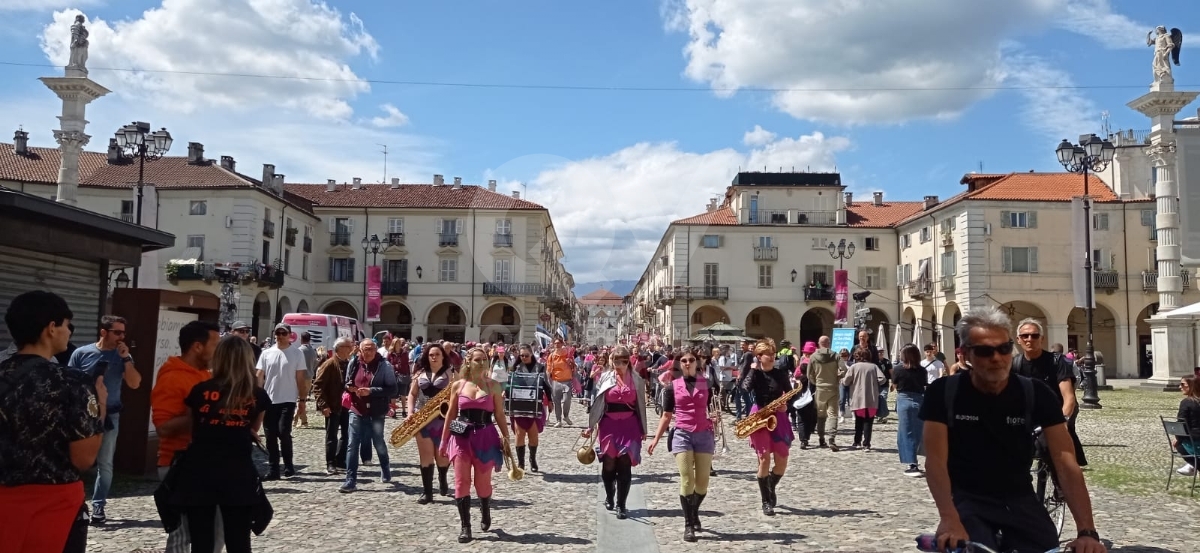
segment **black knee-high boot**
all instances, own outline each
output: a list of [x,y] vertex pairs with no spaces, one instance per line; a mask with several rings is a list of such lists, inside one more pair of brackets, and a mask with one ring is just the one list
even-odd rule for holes
[[692,510],[694,506],[694,494],[680,496],[681,507],[683,511],[683,516],[685,524],[683,540],[687,542],[696,542],[695,530],[692,523],[693,519]]
[[470,506],[471,496],[454,499],[456,504],[460,518],[461,528],[458,538],[458,543],[466,543],[472,541],[470,514]]
[[433,502],[433,487],[434,465],[420,467],[422,486],[422,493],[419,497],[417,502],[420,504],[427,504]]
[[692,525],[695,531],[702,531],[702,526],[699,517],[699,511],[702,503],[706,496],[706,494],[693,493],[692,496],[693,500],[692,511]]
[[516,448],[518,467],[523,470],[525,467],[525,458],[526,446],[518,445]]
[[491,524],[491,520],[490,505],[491,497],[480,497],[481,526],[481,530],[486,532],[489,531]]
[[776,489],[779,482],[782,479],[783,475],[772,473],[769,476],[770,501],[772,507],[777,507],[777,498]]
[[448,496],[450,495],[447,477],[449,466],[437,468],[438,475],[439,491],[440,495],[444,496]]
[[539,472],[539,469],[537,461],[537,455],[538,445],[530,445],[529,448],[530,455],[529,459],[532,472]]
[[757,481],[762,501],[762,511],[764,515],[771,516],[775,515],[771,501],[770,482],[769,477],[758,477]]
[[628,512],[626,506],[626,502],[631,486],[631,473],[628,468],[619,471],[617,475],[617,493],[616,518],[621,520],[628,518]]
[[605,493],[605,508],[610,511],[614,510],[615,506],[614,501],[614,497],[616,477],[615,469],[611,471],[603,470],[602,468],[601,475]]

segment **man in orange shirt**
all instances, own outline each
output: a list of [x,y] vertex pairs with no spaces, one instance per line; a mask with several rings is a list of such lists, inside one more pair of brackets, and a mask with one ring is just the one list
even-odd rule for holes
[[[191,442],[192,422],[190,411],[183,402],[195,385],[211,378],[209,365],[220,337],[218,324],[207,321],[193,321],[180,328],[179,340],[181,355],[177,357],[170,357],[159,370],[151,394],[152,420],[159,438],[158,459],[158,471],[160,479],[165,476],[176,453],[186,448]],[[166,553],[182,553],[190,550],[190,535],[186,515],[177,529],[168,535]],[[223,526],[218,515],[216,521],[217,551],[224,547]]]
[[562,339],[555,339],[553,343],[553,350],[547,358],[547,373],[552,382],[552,409],[556,417],[555,427],[573,426],[573,422],[568,418],[573,393],[574,365],[574,357],[564,348]]

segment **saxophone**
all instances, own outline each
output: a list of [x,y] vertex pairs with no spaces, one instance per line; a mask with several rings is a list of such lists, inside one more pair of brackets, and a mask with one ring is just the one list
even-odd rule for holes
[[769,431],[773,431],[777,425],[777,421],[775,413],[786,406],[788,402],[803,390],[803,386],[796,386],[772,402],[738,422],[734,425],[735,436],[739,439],[745,439],[758,430],[765,428]]
[[426,404],[418,411],[414,413],[392,431],[389,441],[394,448],[399,448],[404,445],[435,418],[439,416],[444,418],[447,414],[449,409],[450,396],[453,386],[448,384],[443,390],[428,400]]

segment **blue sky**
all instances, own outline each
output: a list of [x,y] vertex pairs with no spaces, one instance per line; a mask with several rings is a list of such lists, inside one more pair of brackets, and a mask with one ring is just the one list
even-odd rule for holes
[[[1057,139],[1100,130],[1100,113],[1108,110],[1112,128],[1147,128],[1148,123],[1124,104],[1144,92],[1150,81],[1150,49],[1144,46],[1144,33],[1157,24],[1183,27],[1200,9],[1185,0],[1015,0],[999,3],[953,0],[882,0],[866,10],[847,0],[695,0],[588,2],[533,1],[395,2],[333,0],[324,5],[306,0],[8,0],[0,10],[1,62],[33,64],[62,63],[67,23],[77,7],[90,16],[93,78],[115,91],[89,107],[90,133],[103,138],[119,125],[138,118],[171,129],[178,142],[203,141],[209,156],[234,155],[245,173],[271,162],[292,182],[384,178],[380,143],[389,144],[389,176],[427,183],[435,172],[473,183],[498,178],[503,192],[520,189],[550,209],[567,250],[566,264],[579,281],[638,278],[669,220],[699,213],[710,196],[721,192],[739,167],[838,169],[854,192],[881,190],[896,200],[957,193],[962,173],[1058,169],[1053,152]],[[57,103],[35,78],[54,73],[50,67],[0,66],[0,134],[23,124],[35,144],[51,146]],[[104,71],[99,68],[152,69],[340,78],[341,82]],[[1176,75],[1177,88],[1200,88],[1189,48]],[[536,85],[675,89],[649,91],[555,89]],[[368,81],[406,81],[521,86],[426,86]]]

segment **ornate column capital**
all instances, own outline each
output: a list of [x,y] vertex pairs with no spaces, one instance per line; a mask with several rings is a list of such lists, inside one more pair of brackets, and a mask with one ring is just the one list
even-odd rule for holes
[[81,149],[89,143],[91,136],[81,131],[72,131],[54,130],[53,135],[59,146],[65,149],[71,148],[76,149]]
[[1151,144],[1146,150],[1146,153],[1157,167],[1168,166],[1173,164],[1177,147],[1174,141]]

